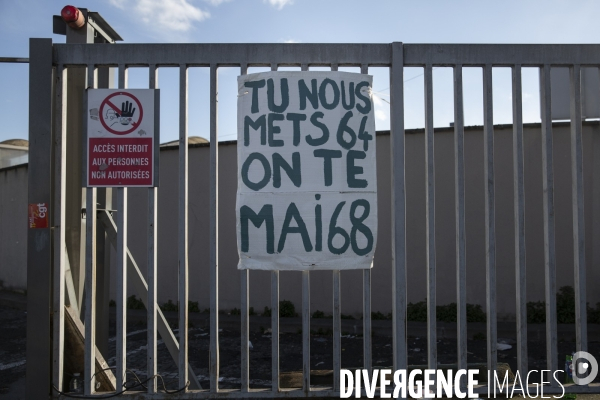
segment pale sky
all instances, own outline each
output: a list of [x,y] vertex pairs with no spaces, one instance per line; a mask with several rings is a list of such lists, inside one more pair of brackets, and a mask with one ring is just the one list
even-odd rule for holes
[[[108,0],[104,1],[83,1],[72,5],[99,12],[128,43],[182,42],[199,43],[278,43],[289,42],[312,43],[390,43],[396,41],[407,43],[600,43],[600,2],[592,0],[498,1],[449,1],[271,0]],[[53,0],[0,1],[0,57],[29,57],[28,41],[30,37],[52,38],[55,43],[64,43],[66,37],[52,34],[52,15],[58,14],[66,3]],[[26,64],[0,64],[0,141],[12,138],[28,138],[28,68]],[[161,90],[161,143],[178,138],[178,72],[171,67],[159,71],[159,86]],[[208,71],[194,67],[190,72],[189,101],[190,113],[189,134],[208,137]],[[236,78],[239,68],[223,68],[219,74],[219,135],[221,140],[236,139]],[[423,127],[423,82],[420,68],[406,68],[405,73],[405,119],[407,128]],[[434,117],[436,126],[447,126],[453,120],[452,97],[452,74],[450,69],[440,67],[434,71]],[[473,68],[464,71],[465,113],[466,125],[482,124],[482,96],[481,69]],[[495,123],[511,123],[510,70],[497,67],[494,71],[494,101]],[[369,68],[374,79],[377,130],[389,129],[389,73],[387,68]],[[537,70],[528,68],[524,73],[524,122],[539,121]],[[147,88],[147,70],[135,69],[130,72],[130,87]]]

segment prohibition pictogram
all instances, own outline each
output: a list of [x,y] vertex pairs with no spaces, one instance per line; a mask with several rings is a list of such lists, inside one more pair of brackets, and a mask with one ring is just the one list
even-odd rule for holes
[[[126,92],[115,92],[104,99],[101,104],[99,109],[100,117],[100,121],[104,128],[109,132],[118,135],[125,135],[132,132],[138,127],[142,120],[143,116],[143,108],[141,102],[133,94]],[[121,107],[116,106],[121,102]]]

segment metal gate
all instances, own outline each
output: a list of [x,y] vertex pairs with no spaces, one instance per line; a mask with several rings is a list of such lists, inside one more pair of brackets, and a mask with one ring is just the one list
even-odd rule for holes
[[[37,268],[52,270],[51,314],[53,323],[52,380],[56,390],[63,390],[65,298],[69,296],[65,240],[67,151],[66,116],[69,70],[87,69],[87,88],[97,87],[96,71],[103,67],[118,67],[118,88],[126,88],[128,67],[149,68],[149,88],[157,88],[159,68],[178,66],[180,91],[179,180],[179,327],[188,328],[188,133],[187,129],[188,67],[201,67],[210,69],[210,143],[218,143],[218,89],[217,72],[220,67],[238,67],[244,75],[250,66],[277,68],[283,66],[308,67],[358,67],[366,74],[369,67],[389,67],[391,87],[391,155],[393,314],[393,369],[407,369],[406,308],[406,222],[405,191],[404,67],[423,67],[425,87],[427,286],[427,364],[436,369],[436,295],[434,143],[432,69],[441,66],[454,68],[454,124],[456,247],[458,368],[467,368],[466,269],[465,240],[465,189],[463,93],[463,67],[483,68],[484,129],[487,350],[488,370],[497,369],[496,268],[494,142],[492,95],[492,68],[500,66],[512,68],[515,247],[515,273],[517,292],[517,331],[518,369],[522,374],[528,371],[526,295],[523,131],[521,73],[523,67],[539,67],[542,126],[545,282],[547,369],[560,369],[557,348],[556,275],[554,212],[553,148],[550,91],[550,68],[569,67],[571,83],[571,151],[577,351],[587,351],[586,288],[583,199],[581,85],[581,67],[600,67],[600,45],[510,45],[352,44],[54,44],[48,39],[32,39],[30,51],[30,203],[52,202],[52,229],[29,231],[29,275]],[[310,272],[302,272],[303,389],[291,390],[279,388],[279,271],[271,272],[272,338],[272,390],[249,389],[249,271],[241,271],[241,390],[219,390],[219,323],[218,146],[210,145],[210,388],[200,388],[188,367],[188,329],[181,329],[175,338],[157,305],[157,188],[148,188],[147,267],[146,282],[127,249],[127,188],[117,188],[116,222],[106,203],[98,208],[98,190],[86,188],[85,281],[85,395],[95,394],[96,347],[95,343],[96,285],[97,224],[101,224],[117,248],[117,327],[116,388],[122,387],[126,371],[126,287],[131,279],[146,296],[142,298],[148,309],[147,376],[157,375],[157,331],[171,346],[170,353],[178,358],[179,385],[189,398],[339,397],[341,358],[340,271],[333,271],[333,388],[310,388]],[[363,271],[363,332],[364,368],[371,370],[371,270]],[[152,379],[146,393],[154,398],[168,397]],[[567,387],[567,392],[599,393],[597,385]],[[561,389],[554,383],[546,393],[561,393]],[[28,346],[35,346],[35,337],[28,337]],[[489,389],[483,385],[475,390],[483,394]],[[50,353],[42,352],[37,357],[50,357]]]

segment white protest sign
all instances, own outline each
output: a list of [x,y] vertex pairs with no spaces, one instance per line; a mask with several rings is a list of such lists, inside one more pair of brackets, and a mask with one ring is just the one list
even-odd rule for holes
[[238,76],[238,187],[236,208],[239,269],[285,270],[371,269],[377,236],[377,203],[375,127],[373,104],[370,95],[373,76],[344,72],[270,72]]

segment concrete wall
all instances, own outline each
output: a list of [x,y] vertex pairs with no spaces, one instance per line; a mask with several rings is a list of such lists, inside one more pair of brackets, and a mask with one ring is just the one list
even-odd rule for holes
[[[500,317],[514,315],[515,297],[512,156],[512,126],[497,126],[495,133],[497,268],[498,312]],[[454,153],[452,128],[436,129],[435,142],[436,172],[436,218],[437,304],[448,304],[456,300],[454,192]],[[467,268],[467,302],[485,305],[485,249],[483,151],[482,127],[466,128],[465,137]],[[209,307],[209,190],[209,146],[199,146],[189,150],[189,272],[190,300],[199,301],[201,309]],[[408,299],[412,303],[426,298],[425,247],[425,151],[423,130],[407,131],[406,144]],[[236,268],[235,201],[237,182],[236,143],[222,143],[219,148],[219,298],[221,310],[239,307],[240,275]],[[528,300],[544,300],[544,273],[541,140],[539,125],[526,125],[524,135],[525,141],[526,228]],[[177,222],[178,210],[177,149],[161,151],[161,180],[159,194],[159,302],[177,299]],[[573,253],[570,153],[570,129],[568,124],[556,124],[554,131],[554,150],[557,286],[573,285]],[[600,294],[592,283],[600,281],[600,135],[598,122],[585,122],[583,133],[588,300],[592,305],[600,301]],[[389,135],[381,132],[377,137],[377,147],[379,230],[372,279],[372,310],[387,313],[392,309]],[[147,189],[129,189],[129,242],[132,253],[143,270],[146,258],[146,238]],[[362,309],[362,271],[343,271],[342,276],[342,313],[359,314]],[[332,306],[332,273],[325,271],[311,272],[311,310],[331,311]],[[259,311],[270,304],[270,273],[261,271],[250,271],[250,305]],[[301,272],[280,272],[280,298],[293,301],[299,309],[301,302]]]
[[[512,127],[498,125],[495,131],[497,269],[498,312],[500,316],[515,315],[515,292],[512,160]],[[453,129],[436,129],[435,142],[436,172],[436,214],[437,304],[454,303],[456,296],[455,263],[454,172]],[[7,288],[24,289],[26,285],[27,165],[0,170],[0,279]],[[189,149],[189,256],[190,300],[199,301],[201,309],[209,307],[209,191],[209,147],[200,145]],[[465,131],[467,268],[468,303],[485,304],[485,274],[483,140],[481,127],[472,127]],[[426,296],[425,247],[425,197],[424,138],[422,130],[407,131],[406,144],[408,301],[422,301]],[[237,259],[235,228],[235,197],[237,185],[236,143],[220,144],[219,190],[219,299],[221,309],[239,308],[240,274],[236,269]],[[541,138],[539,125],[526,125],[525,131],[526,232],[528,300],[544,300],[544,282]],[[178,149],[162,149],[161,154],[161,180],[159,192],[159,301],[177,300]],[[554,124],[554,150],[557,286],[573,285],[573,257],[570,146],[570,129],[568,124]],[[600,293],[594,285],[600,281],[600,128],[597,122],[585,122],[583,132],[587,281],[588,302],[593,305],[600,301]],[[392,288],[391,283],[389,134],[381,133],[377,137],[379,204],[379,232],[372,279],[372,310],[386,313],[391,311]],[[145,274],[147,189],[129,189],[129,247]],[[362,309],[362,272],[345,270],[342,274],[342,313],[359,314]],[[332,306],[332,273],[325,271],[311,272],[311,308],[329,312]],[[259,311],[270,304],[270,273],[262,271],[250,271],[250,305]],[[299,307],[301,300],[301,272],[282,272],[280,276],[280,298],[293,301]],[[110,295],[115,298],[113,286]]]
[[0,285],[10,289],[21,290],[26,290],[27,268],[27,208],[28,168],[26,164],[20,166],[0,169]]

